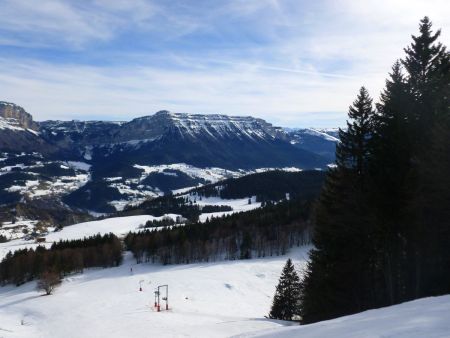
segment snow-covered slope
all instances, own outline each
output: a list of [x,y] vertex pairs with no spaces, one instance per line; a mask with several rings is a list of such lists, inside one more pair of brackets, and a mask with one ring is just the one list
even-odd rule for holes
[[8,251],[14,251],[25,248],[34,248],[39,245],[43,245],[49,247],[53,243],[62,240],[70,240],[79,239],[99,234],[103,235],[111,232],[118,236],[122,236],[130,232],[140,231],[147,221],[152,220],[160,220],[165,217],[169,217],[176,221],[178,215],[172,214],[168,214],[160,217],[156,217],[149,215],[141,215],[133,216],[108,218],[101,220],[80,223],[65,227],[62,230],[54,232],[52,231],[45,235],[40,236],[45,238],[45,242],[37,244],[34,240],[16,239],[4,243],[0,243],[0,260],[6,255]]
[[[230,199],[223,199],[219,197],[204,197],[200,200],[197,196],[187,195],[182,195],[182,197],[188,197],[190,201],[194,202],[201,207],[210,205],[215,206],[228,206],[232,208],[232,211],[227,211],[207,213],[202,213],[199,218],[200,222],[205,222],[207,218],[211,219],[213,217],[220,217],[231,214],[240,212],[244,212],[252,210],[261,207],[261,202],[256,202],[256,195],[250,198]],[[249,205],[249,199],[251,203]]]
[[16,131],[26,131],[26,129],[20,126],[20,125],[16,119],[8,118],[4,118],[0,116],[0,129],[8,129]]
[[[40,245],[50,247],[52,243],[62,240],[70,240],[79,239],[99,234],[103,235],[111,232],[120,237],[126,235],[129,231],[134,232],[141,231],[146,222],[150,220],[160,220],[167,217],[171,218],[175,221],[182,215],[170,214],[166,214],[159,217],[148,215],[142,215],[105,218],[105,219],[80,223],[64,227],[61,231],[55,231],[53,227],[48,228],[49,232],[38,235],[45,238],[45,242],[37,244],[33,237],[28,238],[23,231],[25,227],[28,233],[32,232],[37,221],[23,220],[16,220],[15,224],[8,222],[4,223],[0,229],[0,234],[11,240],[4,243],[0,243],[0,260],[10,251],[14,251],[26,248],[34,248]],[[218,217],[234,213],[252,210],[261,206],[261,202],[256,202],[255,196],[250,198],[251,204],[249,204],[249,198],[233,199],[222,199],[218,197],[212,197],[199,199],[195,196],[186,194],[179,197],[188,198],[193,202],[200,206],[212,206],[223,205],[232,207],[232,211],[205,213],[200,215],[199,220],[203,223],[207,218]]]
[[283,131],[279,128],[274,127],[269,123],[261,119],[248,116],[232,116],[216,114],[206,115],[196,114],[174,113],[164,111],[156,114],[166,114],[173,122],[174,126],[184,133],[192,135],[201,134],[207,134],[213,137],[218,137],[222,138],[230,134],[246,136],[252,138],[264,138],[286,137]]
[[338,135],[338,129],[333,128],[328,129],[308,128],[285,128],[285,130],[289,136],[291,144],[297,147],[310,150],[330,160],[330,162],[333,162],[335,157],[335,151],[336,143],[339,142]]
[[286,138],[286,135],[281,128],[275,127],[263,120],[248,116],[232,116],[217,114],[206,114],[208,115],[196,114],[177,113],[166,111],[159,111],[153,115],[141,117],[135,119],[123,125],[117,136],[121,141],[130,140],[130,136],[136,138],[136,135],[131,136],[130,131],[138,129],[141,131],[140,138],[144,139],[160,137],[169,129],[176,130],[184,137],[191,137],[206,136],[221,139],[228,137],[244,137],[260,139]]
[[24,197],[31,199],[47,196],[60,197],[80,188],[90,180],[90,165],[84,162],[70,161],[46,160],[42,154],[37,152],[29,153],[18,153],[0,152],[0,177],[3,179],[0,183],[0,205],[8,203],[14,203],[19,201]]
[[[75,275],[65,278],[61,287],[51,296],[43,296],[35,290],[35,283],[31,282],[19,287],[10,286],[0,287],[0,336],[5,338],[16,337],[66,337],[197,337],[201,338],[226,337],[242,333],[279,327],[288,323],[264,319],[268,312],[279,275],[287,257],[281,257],[216,263],[167,266],[144,264],[135,265],[131,257],[126,258],[122,266],[115,268],[90,270],[81,275]],[[169,311],[156,312],[153,305],[155,287],[162,284],[169,284]],[[299,269],[303,268],[308,247],[295,249],[290,254]],[[140,280],[144,291],[138,291]]]
[[299,337],[318,338],[328,337],[339,338],[359,338],[363,337],[372,338],[395,338],[399,337],[418,338],[438,338],[450,337],[450,323],[449,319],[450,307],[450,295],[445,296],[425,298],[389,307],[367,311],[357,314],[336,319],[303,326],[290,327],[286,328],[279,328],[257,333],[239,335],[236,337],[293,338]]
[[227,178],[237,178],[250,172],[243,171],[233,171],[220,168],[198,168],[194,166],[183,163],[174,163],[170,164],[151,166],[134,165],[134,169],[135,168],[143,170],[141,177],[141,181],[146,178],[147,178],[149,174],[156,173],[161,173],[166,175],[177,176],[177,171],[187,175],[193,179],[199,179],[205,182],[210,183],[215,183],[219,181],[223,180]]
[[[292,257],[296,267],[300,271],[304,268],[309,246],[291,250],[287,256],[251,260],[164,266],[153,264],[135,264],[129,254],[122,265],[116,268],[87,270],[83,273],[66,277],[61,286],[50,296],[43,296],[35,290],[35,281],[18,287],[12,286],[0,287],[0,337],[8,338],[19,337],[112,337],[268,337],[273,338],[310,337],[357,338],[416,337],[441,338],[450,336],[450,322],[447,317],[450,312],[450,295],[424,299],[305,326],[299,326],[294,323],[266,319],[279,276],[287,257]],[[156,312],[153,306],[155,286],[169,284],[169,311]],[[143,291],[138,291],[141,283]]]

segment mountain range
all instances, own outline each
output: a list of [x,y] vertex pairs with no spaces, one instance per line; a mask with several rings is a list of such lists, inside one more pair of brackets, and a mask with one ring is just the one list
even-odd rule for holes
[[334,148],[338,140],[336,130],[323,130],[310,128],[298,129],[285,129],[276,127],[262,119],[247,116],[243,117],[214,114],[209,115],[174,113],[162,110],[152,115],[136,118],[130,121],[50,121],[36,122],[23,108],[12,103],[0,102],[0,204],[14,203],[24,199],[33,199],[51,196],[74,208],[102,212],[112,212],[121,208],[128,203],[138,201],[170,191],[238,176],[264,168],[277,168],[294,167],[302,169],[324,169],[334,161]]

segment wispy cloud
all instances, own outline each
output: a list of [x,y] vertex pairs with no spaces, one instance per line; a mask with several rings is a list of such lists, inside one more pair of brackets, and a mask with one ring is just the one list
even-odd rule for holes
[[[152,113],[161,109],[188,112],[218,113],[256,115],[285,125],[293,121],[307,123],[313,125],[319,111],[336,111],[336,107],[346,107],[351,100],[360,83],[359,79],[338,78],[333,81],[328,81],[319,73],[298,74],[294,72],[276,71],[262,67],[254,67],[243,64],[228,65],[224,67],[210,66],[202,68],[169,70],[145,66],[105,67],[53,65],[38,62],[12,63],[8,60],[0,60],[0,67],[9,70],[0,74],[3,95],[23,104],[40,119],[49,117],[64,119],[90,117],[112,119],[122,119]],[[334,118],[330,124],[341,122]],[[45,112],[41,112],[41,107],[45,107]]]
[[130,26],[140,26],[157,13],[157,9],[152,4],[142,0],[129,1],[119,0],[111,1],[99,0],[77,1],[51,0],[40,0],[39,3],[25,0],[2,0],[0,4],[0,11],[2,15],[2,26],[3,34],[9,36],[9,41],[15,41],[15,45],[20,43],[24,45],[38,41],[43,45],[50,47],[64,44],[66,48],[79,48],[90,42],[112,40],[120,30]]
[[282,125],[339,125],[344,122],[348,105],[352,102],[359,86],[366,85],[377,98],[392,62],[403,55],[403,49],[410,41],[410,33],[416,33],[419,19],[428,14],[437,26],[442,28],[444,43],[450,34],[450,11],[445,0],[352,1],[244,0],[218,2],[206,0],[191,1],[185,0],[163,1],[92,0],[86,1],[43,0],[37,5],[25,0],[5,0],[0,2],[2,21],[0,44],[0,98],[21,104],[39,119],[56,118],[88,118],[127,119],[167,108],[175,111],[256,115]]

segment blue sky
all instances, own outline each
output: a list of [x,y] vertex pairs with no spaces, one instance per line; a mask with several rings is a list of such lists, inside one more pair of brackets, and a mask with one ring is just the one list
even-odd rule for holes
[[283,0],[85,0],[81,1],[49,0],[0,0],[2,23],[0,30],[0,99],[20,104],[37,119],[93,119],[126,120],[165,109],[176,112],[199,113],[217,113],[258,116],[278,125],[294,127],[308,126],[329,127],[343,125],[348,107],[361,85],[365,85],[376,100],[391,66],[396,59],[403,56],[403,47],[410,43],[410,35],[416,33],[419,20],[425,15],[430,16],[435,26],[443,30],[441,41],[448,45],[450,34],[450,7],[446,0],[380,0],[376,1],[336,0],[323,1]]

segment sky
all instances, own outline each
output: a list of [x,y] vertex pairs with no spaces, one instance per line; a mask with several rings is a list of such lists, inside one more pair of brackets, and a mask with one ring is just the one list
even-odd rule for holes
[[188,113],[240,115],[260,117],[276,125],[288,127],[334,127],[344,125],[349,105],[353,102],[360,87],[366,86],[376,102],[393,62],[404,55],[403,48],[411,43],[411,34],[418,34],[418,21],[428,14],[436,29],[442,28],[441,42],[448,46],[450,39],[450,5],[448,0],[315,0],[73,0],[0,0],[0,100],[16,103],[24,108],[38,120],[54,119],[71,120],[127,120],[165,110]]

